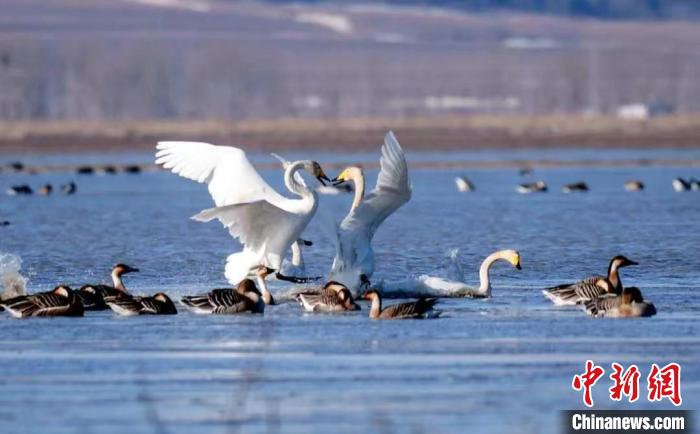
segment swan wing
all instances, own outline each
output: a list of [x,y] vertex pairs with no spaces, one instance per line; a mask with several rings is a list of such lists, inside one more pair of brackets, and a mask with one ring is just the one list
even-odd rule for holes
[[380,160],[380,171],[375,189],[367,195],[358,207],[347,215],[341,224],[341,230],[348,232],[364,232],[371,238],[379,225],[390,215],[408,201],[411,196],[411,188],[408,176],[408,171],[404,153],[392,131],[386,134],[382,150],[382,156]]
[[289,200],[281,195],[268,184],[259,174],[248,159],[244,151],[238,148],[227,146],[218,146],[201,142],[163,141],[157,143],[156,163],[182,177],[202,183],[206,183],[216,206],[220,206],[264,200],[282,206],[284,202]]
[[[313,210],[300,210],[292,212],[282,209],[264,200],[254,202],[222,206],[205,210],[194,216],[193,219],[205,222],[217,219],[227,228],[231,236],[239,240],[245,246],[243,251],[229,256],[227,263],[225,274],[230,283],[236,284],[246,277],[251,267],[260,264],[279,270],[283,256],[293,241],[297,239],[300,232],[305,228],[313,214]],[[292,203],[303,204],[302,201],[289,201]]]

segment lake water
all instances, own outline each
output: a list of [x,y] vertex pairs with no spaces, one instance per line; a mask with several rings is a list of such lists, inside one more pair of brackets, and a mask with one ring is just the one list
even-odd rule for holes
[[[681,363],[683,408],[696,409],[700,400],[700,303],[698,295],[700,284],[700,192],[674,193],[670,183],[675,176],[700,177],[700,168],[641,167],[541,169],[528,179],[511,169],[457,171],[412,169],[413,199],[382,225],[374,240],[377,264],[373,281],[389,283],[431,272],[445,260],[446,251],[458,247],[468,283],[478,284],[476,271],[482,259],[496,249],[513,248],[522,252],[522,272],[500,262],[493,268],[493,298],[486,300],[445,299],[440,302],[443,318],[425,321],[372,322],[367,317],[367,304],[360,313],[334,316],[304,314],[294,302],[269,308],[263,316],[196,316],[181,308],[178,316],[119,318],[108,312],[88,313],[84,318],[16,320],[0,315],[0,423],[6,433],[35,433],[426,432],[556,433],[559,429],[559,410],[582,408],[581,393],[571,390],[571,380],[590,358],[610,371],[609,363],[637,364],[642,371],[641,393],[651,363]],[[78,193],[73,196],[0,197],[0,218],[13,224],[0,228],[0,251],[20,255],[30,291],[48,290],[61,281],[74,286],[107,280],[110,267],[120,261],[142,269],[124,280],[134,293],[168,292],[174,298],[224,285],[224,258],[239,247],[218,223],[201,224],[187,218],[212,204],[204,186],[159,171],[137,175],[80,176],[61,172],[43,175],[0,174],[0,189],[16,183],[78,182]],[[591,319],[575,308],[555,308],[541,296],[540,288],[605,272],[610,258],[621,253],[641,264],[622,271],[624,284],[638,286],[659,310],[655,318],[628,320]],[[322,228],[348,211],[350,196],[321,196],[320,213],[304,236],[316,243],[304,251],[309,274],[326,274],[335,251]],[[699,151],[548,151],[545,158],[602,159],[653,157],[698,158]],[[512,153],[409,154],[411,161],[479,160],[544,158],[542,153],[523,151]],[[595,408],[663,409],[673,407],[667,402],[650,404],[643,397],[634,404],[613,403],[607,396],[608,372],[594,389]],[[544,178],[550,185],[550,193],[525,196],[514,193],[516,183]],[[108,156],[34,157],[37,162],[111,161]],[[474,194],[458,194],[452,178],[464,173],[477,185]],[[562,183],[586,180],[592,190],[585,194],[561,194]],[[646,182],[646,191],[625,193],[622,183],[635,177]],[[262,172],[276,188],[283,184],[280,170]],[[320,161],[350,160],[347,156],[317,154]],[[369,184],[374,185],[377,171],[368,170]],[[130,161],[146,161],[147,155],[133,155]],[[258,155],[256,161],[275,161]]]

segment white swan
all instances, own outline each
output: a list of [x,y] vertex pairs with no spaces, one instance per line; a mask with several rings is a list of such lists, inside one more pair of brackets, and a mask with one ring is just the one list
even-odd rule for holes
[[456,297],[487,298],[491,296],[490,270],[494,263],[500,260],[508,262],[520,271],[521,267],[519,251],[511,250],[503,250],[495,252],[486,257],[480,266],[479,273],[480,284],[478,288],[465,284],[461,279],[457,279],[461,266],[457,260],[455,249],[450,254],[450,260],[456,266],[445,269],[450,273],[447,278],[440,276],[422,275],[414,279],[397,282],[386,283],[380,286],[383,297],[406,298],[426,296],[437,297]]
[[351,180],[354,184],[355,194],[351,209],[338,228],[337,248],[329,280],[339,282],[356,291],[361,285],[361,276],[371,277],[374,271],[374,258],[371,242],[376,230],[385,219],[409,200],[412,192],[408,176],[408,171],[404,153],[392,131],[385,136],[380,163],[381,168],[375,189],[364,198],[365,179],[361,168],[353,166],[344,169],[334,181],[335,185]]
[[242,251],[228,256],[225,269],[225,276],[230,283],[235,285],[248,276],[255,267],[265,266],[279,271],[285,253],[304,230],[317,209],[317,194],[298,181],[297,171],[305,169],[321,182],[328,179],[317,162],[306,160],[293,162],[284,170],[284,179],[286,187],[301,198],[292,199],[282,196],[265,182],[255,169],[241,149],[198,142],[158,142],[155,163],[183,177],[207,184],[216,207],[201,212],[192,218],[204,222],[219,219],[232,236],[240,240],[244,247]]

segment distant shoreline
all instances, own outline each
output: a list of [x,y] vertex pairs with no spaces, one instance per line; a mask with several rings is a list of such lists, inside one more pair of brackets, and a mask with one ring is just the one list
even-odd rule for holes
[[640,149],[700,148],[700,115],[659,117],[645,120],[625,120],[612,116],[501,116],[476,115],[472,116],[424,117],[397,119],[386,118],[329,120],[315,119],[245,120],[241,121],[208,120],[202,121],[152,120],[122,121],[0,121],[0,154],[9,155],[114,151],[151,151],[158,140],[193,140],[238,146],[251,151],[290,150],[317,150],[345,152],[375,150],[387,130],[394,130],[405,148],[409,150],[426,150],[553,149],[599,148]]

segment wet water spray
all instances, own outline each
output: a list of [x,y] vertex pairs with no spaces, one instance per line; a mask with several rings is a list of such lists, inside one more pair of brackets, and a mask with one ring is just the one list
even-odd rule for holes
[[22,260],[19,256],[12,254],[0,252],[0,300],[6,300],[10,298],[26,294],[26,286],[28,279],[20,274]]

